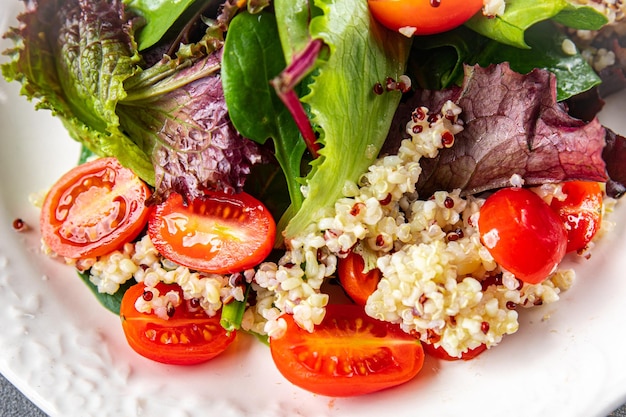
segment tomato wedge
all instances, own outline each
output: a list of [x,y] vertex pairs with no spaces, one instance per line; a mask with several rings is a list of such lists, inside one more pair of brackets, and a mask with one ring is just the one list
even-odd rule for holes
[[571,181],[563,184],[562,191],[568,196],[563,200],[553,199],[550,206],[560,217],[565,225],[568,237],[567,252],[571,252],[584,250],[600,228],[602,217],[603,192],[598,182],[578,181]]
[[448,361],[452,361],[463,360],[465,361],[474,359],[482,353],[487,350],[486,344],[482,344],[477,347],[473,349],[470,349],[462,353],[460,357],[451,356],[440,346],[436,347],[431,344],[425,343],[423,345],[426,354],[436,358]]
[[387,28],[396,31],[402,28],[412,28],[414,35],[429,35],[444,32],[455,28],[463,24],[481,9],[483,5],[483,0],[367,0],[370,10],[375,19]]
[[[220,314],[209,318],[202,309],[192,310],[187,302],[183,302],[169,311],[167,320],[154,313],[144,313],[137,311],[135,304],[136,300],[148,293],[143,283],[138,283],[127,290],[122,299],[120,310],[120,316],[125,336],[131,348],[144,357],[162,363],[180,365],[191,365],[205,362],[221,354],[236,339],[236,332],[227,332],[220,324]],[[182,301],[182,291],[178,285],[161,283],[156,286],[161,296],[171,291],[177,291]],[[155,296],[150,292],[145,298],[151,298]]]
[[536,193],[524,188],[506,188],[497,191],[487,198],[480,210],[478,224],[481,240],[495,260],[503,267],[514,274],[518,279],[531,284],[536,284],[544,280],[562,260],[565,254],[567,243],[567,233],[559,216]]
[[46,245],[58,255],[69,258],[97,257],[109,253],[135,238],[145,227],[149,210],[145,207],[145,202],[151,193],[147,185],[130,170],[121,166],[117,159],[111,157],[99,159],[79,165],[62,176],[52,187],[46,196],[41,210],[40,223],[42,238]]
[[338,274],[341,285],[351,299],[358,305],[364,306],[368,298],[376,289],[381,277],[380,271],[376,268],[372,269],[366,273],[363,272],[365,265],[363,258],[360,254],[350,251],[346,257],[338,259]]
[[374,319],[366,315],[362,307],[354,304],[342,305],[328,305],[325,319],[311,333],[299,327],[290,315],[283,316],[287,323],[286,332],[280,337],[270,339],[270,346],[272,357],[278,369],[284,377],[295,385],[317,394],[336,397],[356,396],[377,391],[399,385],[414,378],[423,366],[424,352],[419,340],[401,330],[395,325]]
[[172,193],[165,202],[159,205],[151,212],[148,223],[148,231],[154,245],[161,254],[172,261],[195,270],[222,274],[239,272],[252,267],[263,261],[272,250],[276,233],[276,225],[268,209],[258,200],[246,193],[231,195],[215,192],[211,192],[185,205],[181,195]]

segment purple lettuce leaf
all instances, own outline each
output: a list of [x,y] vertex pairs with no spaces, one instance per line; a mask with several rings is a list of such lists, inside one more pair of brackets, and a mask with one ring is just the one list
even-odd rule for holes
[[606,184],[606,192],[610,197],[617,198],[621,198],[626,192],[626,137],[617,134],[610,129],[606,129],[606,145],[603,152],[603,156],[606,162],[607,170],[609,177],[610,177]]
[[454,146],[441,150],[437,158],[421,160],[423,171],[417,186],[420,197],[428,197],[438,190],[461,189],[463,194],[473,194],[510,185],[511,176],[518,173],[528,186],[573,180],[607,181],[607,175],[602,153],[605,143],[605,130],[595,118],[587,123],[569,116],[564,106],[556,102],[555,78],[549,71],[537,69],[525,75],[513,72],[506,63],[485,68],[466,66],[463,87],[437,92],[418,92],[409,103],[403,104],[403,111],[421,104],[437,112],[445,100],[452,99],[463,109],[460,117],[464,124],[464,130],[456,135]]
[[[22,94],[37,102],[37,108],[47,109],[61,119],[71,136],[97,155],[115,157],[156,188],[154,201],[162,200],[172,191],[180,192],[190,199],[209,189],[234,193],[241,190],[252,165],[265,160],[265,153],[260,146],[238,134],[230,122],[225,106],[220,75],[223,31],[212,29],[194,43],[181,44],[174,55],[162,55],[160,59],[145,60],[139,53],[134,37],[138,19],[129,13],[121,0],[30,0],[25,3],[26,10],[19,18],[20,26],[4,34],[14,42],[14,47],[5,52],[12,60],[2,65],[3,77],[22,83]],[[216,19],[224,24],[228,16]],[[225,6],[222,13],[231,13]]]
[[[232,125],[226,107],[219,70],[221,63],[220,53],[216,52],[196,62],[192,66],[178,71],[165,80],[148,87],[148,95],[135,101],[131,91],[128,99],[119,103],[117,111],[122,126],[132,137],[139,138],[150,147],[155,173],[155,191],[153,198],[155,202],[161,201],[174,191],[190,199],[200,196],[205,189],[221,191],[231,194],[241,192],[253,164],[268,162],[270,155],[256,143],[241,136]],[[163,83],[177,85],[162,94],[151,95],[150,89],[158,90]],[[183,80],[179,86],[177,80]]]

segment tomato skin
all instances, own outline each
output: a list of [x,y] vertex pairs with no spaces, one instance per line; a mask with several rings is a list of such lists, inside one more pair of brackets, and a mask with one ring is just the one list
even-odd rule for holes
[[196,270],[221,274],[239,272],[257,265],[266,258],[272,250],[276,233],[276,225],[269,211],[262,203],[246,193],[231,195],[215,192],[207,192],[205,196],[197,199],[185,205],[182,196],[173,192],[164,203],[158,205],[150,214],[148,222],[148,232],[154,245],[161,254],[172,261]]
[[380,271],[376,268],[364,273],[365,262],[360,254],[350,251],[346,257],[338,259],[338,274],[340,282],[342,286],[350,298],[358,305],[364,306],[368,298],[376,289],[381,277]]
[[460,357],[450,356],[441,346],[435,347],[431,344],[427,343],[423,343],[424,350],[426,354],[436,358],[448,361],[453,361],[462,360],[466,361],[474,359],[482,353],[487,350],[486,344],[482,344],[477,347],[473,349],[470,349],[462,353]]
[[404,27],[415,27],[414,35],[429,35],[444,32],[455,28],[463,24],[479,11],[483,6],[483,0],[441,0],[437,6],[432,0],[368,0],[369,9],[376,20],[389,29],[396,31]]
[[[153,313],[142,313],[136,310],[135,301],[142,296],[146,288],[143,283],[138,283],[127,290],[123,297],[120,309],[120,316],[125,336],[131,348],[144,357],[161,363],[179,365],[192,365],[205,362],[221,354],[236,339],[236,332],[227,332],[220,324],[220,314],[210,318],[200,309],[194,312],[190,311],[185,302],[175,308],[174,315],[166,320]],[[178,291],[182,300],[182,291],[178,285],[160,283],[156,287],[162,295],[172,290]],[[186,337],[187,343],[179,342]],[[168,339],[168,344],[162,341]]]
[[144,205],[151,192],[147,185],[130,170],[121,166],[117,159],[110,157],[98,159],[76,166],[65,174],[51,187],[43,202],[40,219],[40,227],[43,239],[47,246],[58,255],[73,259],[102,256],[109,253],[135,238],[145,227],[149,210]]
[[565,200],[561,201],[555,198],[551,202],[550,206],[560,217],[565,225],[568,237],[567,252],[571,252],[584,250],[600,228],[602,217],[603,192],[598,182],[578,181],[571,181],[563,184],[562,190],[567,196]]
[[270,346],[272,357],[278,369],[284,377],[295,385],[314,393],[335,397],[342,397],[362,395],[399,385],[415,377],[422,367],[424,359],[424,351],[418,339],[404,332],[395,325],[374,319],[366,315],[362,307],[354,304],[338,305],[328,305],[324,320],[310,333],[296,324],[291,315],[283,315],[288,327],[285,334],[280,337],[270,339]]
[[563,259],[567,245],[567,233],[559,216],[536,194],[526,188],[506,188],[497,191],[488,197],[480,210],[478,224],[481,240],[496,261],[507,270],[526,283],[535,284],[544,280]]

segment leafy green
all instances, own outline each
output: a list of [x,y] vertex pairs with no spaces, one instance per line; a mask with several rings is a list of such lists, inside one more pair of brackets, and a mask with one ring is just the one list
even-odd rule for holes
[[593,30],[598,29],[607,23],[607,18],[593,8],[586,6],[574,6],[566,0],[515,0],[507,1],[504,15],[488,18],[479,13],[466,22],[466,26],[479,33],[503,44],[523,48],[529,48],[525,38],[525,33],[528,28],[539,22],[553,18],[561,23],[577,29],[586,29]]
[[90,276],[89,272],[76,272],[81,279],[88,287],[102,306],[113,313],[119,316],[122,298],[127,289],[136,284],[136,280],[132,279],[121,285],[119,289],[113,294],[108,294],[99,292],[97,286],[90,281]]
[[[19,16],[23,25],[7,34],[17,46],[10,51],[11,61],[2,65],[2,72],[7,81],[18,81],[22,83],[22,93],[30,100],[37,100],[37,109],[48,109],[60,119],[72,137],[82,143],[93,152],[101,156],[116,155],[122,164],[128,166],[148,182],[154,182],[153,168],[148,154],[122,132],[116,110],[117,103],[126,96],[123,84],[126,79],[134,74],[141,59],[136,50],[133,39],[133,27],[114,6],[104,2],[89,2],[84,5],[85,10],[81,10],[75,2],[50,2],[49,7],[56,13],[52,14],[43,5]],[[48,13],[47,19],[40,18],[40,13]],[[61,35],[62,42],[54,42]]]
[[600,83],[600,78],[579,52],[569,55],[563,51],[562,45],[567,36],[548,20],[537,24],[526,30],[526,38],[531,49],[522,49],[497,42],[462,27],[444,34],[425,38],[412,46],[417,51],[411,56],[408,72],[418,80],[422,88],[441,89],[454,84],[461,84],[463,77],[463,64],[479,64],[483,66],[505,62],[509,62],[512,69],[520,73],[526,73],[535,68],[547,69],[557,76],[557,99],[561,101],[587,90]]
[[158,202],[174,191],[193,199],[207,189],[229,192],[240,192],[252,166],[268,159],[258,145],[241,136],[229,121],[219,75],[223,32],[214,31],[193,43],[178,45],[176,56],[162,55],[150,65],[145,64],[149,57],[139,54],[134,38],[136,18],[126,14],[121,2],[86,2],[75,0],[40,0],[35,8],[30,9],[20,18],[24,24],[9,33],[16,46],[10,53],[12,61],[2,66],[6,79],[20,81],[28,98],[39,100],[38,108],[48,108],[61,119],[71,136],[99,156],[113,156],[155,188],[152,200]]
[[[393,115],[401,97],[400,92],[387,92],[381,95],[373,93],[375,83],[384,83],[387,77],[398,79],[404,72],[409,51],[410,40],[397,33],[386,30],[371,19],[366,2],[355,0],[345,0],[338,2],[319,0],[314,3],[323,12],[310,20],[309,30],[311,39],[320,39],[329,47],[330,53],[326,62],[312,77],[312,82],[308,85],[310,92],[301,99],[310,108],[313,124],[318,128],[323,146],[320,159],[314,161],[313,170],[306,180],[307,194],[300,209],[291,211],[280,223],[287,224],[285,234],[287,239],[301,233],[341,196],[346,181],[356,181],[377,156],[389,129]],[[277,0],[274,7],[284,16],[299,13],[298,3],[290,0]],[[303,34],[303,28],[279,27],[287,24],[278,20],[279,33],[292,30]],[[304,24],[306,19],[288,19],[287,22]]]
[[301,162],[306,146],[299,136],[297,127],[290,113],[277,96],[269,82],[286,66],[277,32],[276,19],[273,14],[265,13],[254,15],[247,13],[240,13],[231,22],[224,46],[222,76],[224,95],[232,123],[243,135],[259,143],[263,143],[269,138],[273,139],[275,156],[284,172],[286,178],[292,205],[299,207],[302,200],[298,179],[301,175]]
[[196,2],[193,0],[180,0],[176,1],[166,0],[126,0],[125,3],[136,13],[142,16],[146,21],[146,25],[141,28],[137,34],[137,39],[139,50],[143,50],[152,46],[158,42],[189,6]]

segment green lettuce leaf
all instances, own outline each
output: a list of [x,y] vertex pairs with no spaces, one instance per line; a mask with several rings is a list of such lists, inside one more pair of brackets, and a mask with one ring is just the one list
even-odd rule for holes
[[463,80],[463,64],[487,66],[487,65],[508,62],[513,70],[520,73],[527,73],[536,68],[546,69],[557,76],[557,99],[561,101],[590,89],[601,82],[600,78],[579,52],[568,54],[564,52],[562,45],[568,37],[549,20],[534,25],[525,32],[530,50],[502,44],[499,42],[482,36],[464,27],[436,36],[426,37],[412,45],[416,52],[411,55],[408,72],[414,77],[423,88],[438,90],[455,84],[460,85]]
[[[307,192],[301,208],[295,213],[291,212],[281,220],[281,224],[288,223],[285,230],[286,239],[300,234],[341,196],[346,181],[357,181],[359,177],[375,159],[386,138],[393,116],[402,95],[397,91],[376,95],[372,90],[377,83],[385,84],[386,77],[397,79],[404,73],[410,47],[410,40],[400,34],[388,31],[371,19],[366,2],[358,0],[343,0],[339,2],[327,0],[319,0],[314,3],[323,12],[310,20],[309,30],[311,39],[321,39],[330,49],[327,61],[312,76],[312,81],[308,86],[310,92],[301,99],[310,108],[313,123],[319,131],[322,148],[321,157],[314,161],[313,170],[306,179]],[[277,0],[274,6],[284,14],[300,14],[299,3],[288,0]],[[279,33],[290,29],[302,34],[302,29],[280,28],[285,23],[279,19]],[[285,21],[305,23],[306,19],[292,19]]]
[[554,19],[575,29],[597,30],[607,23],[607,18],[590,6],[574,6],[566,0],[513,0],[506,2],[504,15],[488,18],[479,13],[469,20],[465,25],[478,33],[504,44],[521,48],[529,48],[525,38],[525,31],[536,23],[550,19]]
[[261,144],[269,138],[273,139],[275,156],[285,174],[292,205],[299,207],[302,200],[298,179],[301,175],[301,163],[306,146],[300,138],[297,127],[290,113],[278,97],[269,82],[285,68],[285,62],[278,34],[275,16],[269,13],[262,13],[255,15],[248,13],[240,13],[231,22],[224,47],[222,77],[225,98],[232,122],[241,134]]
[[154,175],[149,156],[121,131],[119,121],[115,111],[117,103],[126,96],[123,82],[134,74],[140,59],[134,43],[132,21],[127,20],[117,2],[91,2],[85,5],[87,13],[83,13],[76,2],[64,2],[57,0],[45,5],[56,13],[48,13],[48,19],[40,19],[41,9],[30,10],[19,17],[22,26],[10,31],[9,36],[17,46],[9,52],[12,60],[2,66],[2,72],[7,81],[19,81],[22,85],[21,93],[29,99],[37,101],[37,109],[48,109],[60,119],[72,137],[99,156],[118,156],[122,164],[129,167],[148,182],[153,181]]
[[146,23],[142,28],[138,30],[137,39],[139,50],[144,50],[154,45],[159,41],[182,14],[187,10],[189,6],[195,3],[195,0],[180,0],[176,1],[166,0],[126,0],[125,2],[131,10],[140,15],[145,19]]

